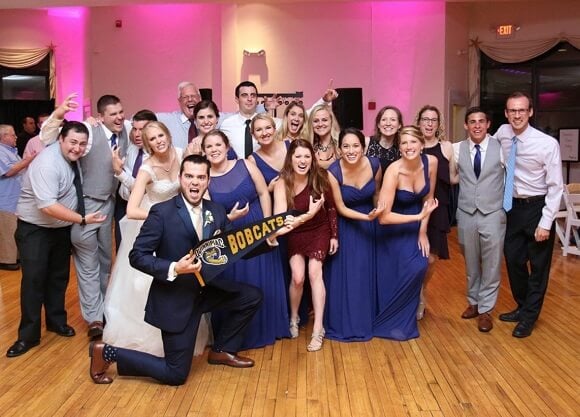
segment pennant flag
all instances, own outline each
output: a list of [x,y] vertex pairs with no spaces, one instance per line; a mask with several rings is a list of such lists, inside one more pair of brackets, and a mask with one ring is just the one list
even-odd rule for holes
[[202,286],[221,273],[229,266],[254,250],[264,243],[266,239],[283,227],[286,216],[299,214],[297,211],[292,210],[265,218],[259,221],[235,230],[224,232],[202,241],[192,250],[193,255],[202,262],[202,267],[201,274],[195,274],[198,280]]

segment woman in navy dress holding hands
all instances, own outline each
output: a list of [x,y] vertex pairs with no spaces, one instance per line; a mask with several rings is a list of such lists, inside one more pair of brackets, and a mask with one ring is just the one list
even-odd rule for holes
[[329,261],[324,273],[328,296],[325,314],[325,329],[328,338],[345,341],[364,341],[373,337],[372,325],[375,314],[374,302],[376,281],[375,240],[375,218],[381,211],[374,209],[377,200],[382,178],[379,159],[364,156],[365,137],[358,129],[347,128],[339,136],[339,146],[342,157],[329,167],[329,179],[339,217],[339,251]]

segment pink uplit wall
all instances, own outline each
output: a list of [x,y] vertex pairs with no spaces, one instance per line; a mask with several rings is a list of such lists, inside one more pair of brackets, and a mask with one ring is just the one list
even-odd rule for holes
[[[104,94],[117,94],[124,103],[125,112],[129,115],[143,108],[149,108],[156,111],[172,111],[178,109],[177,86],[179,82],[186,80],[195,82],[199,88],[213,88],[214,96],[221,97],[221,77],[220,6],[203,4],[181,4],[176,5],[161,5],[105,7],[92,7],[90,30],[90,65],[92,72],[92,99],[93,111],[97,98]],[[118,28],[114,23],[118,20],[122,21],[122,27]]]
[[[377,108],[389,104],[399,107],[403,114],[405,124],[411,124],[419,108],[426,104],[434,105],[442,109],[445,95],[444,87],[445,33],[445,3],[440,0],[430,2],[376,2],[372,4],[372,32],[371,39],[373,49],[371,78],[374,86],[369,93],[371,98],[377,101]],[[374,118],[374,112],[367,112],[367,119]],[[373,126],[368,121],[365,126]]]
[[[74,91],[79,93],[79,103],[83,102],[85,95],[85,72],[86,26],[87,12],[85,8],[55,8],[31,10],[3,10],[0,14],[0,27],[2,31],[0,38],[0,47],[16,49],[45,47],[51,44],[55,45],[57,82],[57,103],[63,98],[65,93]],[[70,114],[70,120],[82,120],[82,109]]]
[[[295,4],[255,4],[227,6],[222,18],[224,52],[223,56],[223,104],[233,106],[233,91],[236,84],[242,77],[255,81],[262,92],[304,90],[306,105],[318,99],[332,77],[335,87],[363,87],[365,133],[372,132],[376,111],[366,111],[368,101],[375,100],[378,108],[387,104],[399,105],[409,123],[417,109],[426,103],[442,106],[444,95],[445,6],[443,1],[426,2],[307,3]],[[243,57],[243,49],[251,51],[266,50],[265,57]]]

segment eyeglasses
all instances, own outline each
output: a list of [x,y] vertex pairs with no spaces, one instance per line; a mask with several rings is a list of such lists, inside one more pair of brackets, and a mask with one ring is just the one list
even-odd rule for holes
[[530,110],[528,109],[507,109],[508,114],[513,115],[525,114],[526,113]]
[[439,122],[439,119],[437,118],[433,118],[421,117],[420,120],[420,122],[427,124],[431,123],[434,124]]
[[180,99],[189,101],[190,100],[194,100],[200,98],[200,96],[198,95],[187,95],[185,96],[181,96]]

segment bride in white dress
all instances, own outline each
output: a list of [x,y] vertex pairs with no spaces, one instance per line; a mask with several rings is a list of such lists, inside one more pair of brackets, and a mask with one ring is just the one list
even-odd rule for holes
[[[129,253],[151,206],[170,199],[179,193],[179,170],[182,157],[182,150],[172,146],[170,133],[165,125],[159,122],[149,122],[142,131],[144,148],[151,155],[141,166],[128,202],[127,215],[120,222],[122,239],[113,268],[105,299],[105,310],[106,324],[103,335],[103,341],[111,345],[149,353],[158,356],[164,356],[160,330],[144,321],[144,312],[152,277],[131,267],[129,263]],[[204,315],[200,323],[194,354],[201,355],[210,341],[209,316]]]

